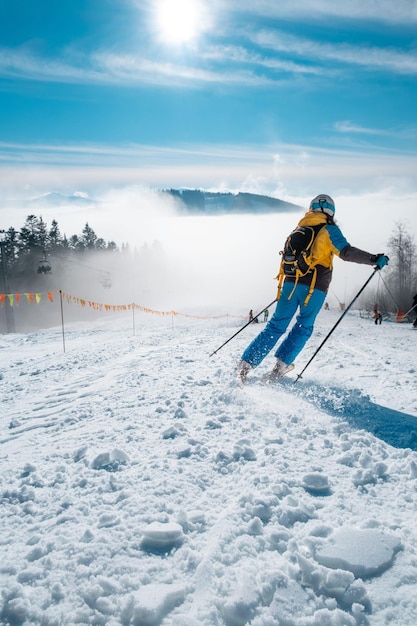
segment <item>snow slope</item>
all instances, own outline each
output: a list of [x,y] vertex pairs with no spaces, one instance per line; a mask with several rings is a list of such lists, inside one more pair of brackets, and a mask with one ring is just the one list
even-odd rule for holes
[[274,357],[267,358],[243,390],[235,382],[235,366],[241,351],[263,326],[251,325],[210,359],[209,355],[243,323],[236,318],[206,319],[138,315],[134,337],[128,313],[117,317],[108,314],[95,322],[67,328],[64,354],[60,328],[35,333],[0,336],[1,430],[0,461],[1,625],[244,626],[414,626],[417,622],[417,392],[415,360],[417,333],[407,324],[384,323],[378,327],[352,311],[343,321],[298,382],[293,380],[341,313],[322,310],[313,338],[288,378],[275,386],[262,385],[262,375],[272,367]]

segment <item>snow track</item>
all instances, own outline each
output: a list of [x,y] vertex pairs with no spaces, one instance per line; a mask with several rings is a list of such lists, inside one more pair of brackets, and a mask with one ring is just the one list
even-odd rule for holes
[[[274,360],[268,358],[244,390],[236,386],[235,365],[242,349],[258,329],[250,328],[211,359],[207,355],[237,329],[233,322],[177,320],[160,319],[143,325],[134,338],[123,319],[103,320],[103,329],[71,329],[64,355],[58,330],[31,335],[3,336],[0,369],[2,396],[0,459],[1,600],[0,625],[71,626],[77,624],[181,626],[355,626],[416,625],[417,603],[409,589],[416,584],[417,529],[414,522],[417,499],[417,453],[407,447],[414,427],[416,386],[411,364],[398,385],[392,377],[386,387],[379,385],[378,360],[395,371],[404,360],[404,350],[415,353],[403,340],[403,328],[378,326],[373,344],[369,340],[370,327],[353,314],[346,318],[346,332],[352,333],[348,344],[335,338],[329,354],[323,350],[296,386],[293,374],[274,387],[257,383]],[[350,542],[361,542],[362,534],[370,549],[362,564],[349,562]],[[331,322],[324,313],[319,317],[316,345]],[[382,426],[396,420],[396,432]],[[334,567],[321,563],[330,553]],[[316,348],[313,339],[304,358]]]

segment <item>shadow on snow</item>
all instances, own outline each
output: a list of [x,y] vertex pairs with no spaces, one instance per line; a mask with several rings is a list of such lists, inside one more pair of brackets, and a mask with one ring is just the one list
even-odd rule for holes
[[388,408],[374,403],[358,389],[352,389],[332,387],[326,387],[312,383],[300,381],[294,387],[294,381],[288,379],[281,382],[289,391],[292,386],[291,391],[320,409],[335,417],[341,417],[354,427],[366,430],[391,445],[398,448],[409,448],[417,451],[417,417],[412,415]]

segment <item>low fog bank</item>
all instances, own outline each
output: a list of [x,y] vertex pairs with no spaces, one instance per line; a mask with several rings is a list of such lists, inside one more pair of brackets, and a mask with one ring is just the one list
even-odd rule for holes
[[[88,204],[86,194],[74,196],[82,198],[82,202],[52,206],[36,203],[36,215],[41,215],[49,228],[53,219],[57,220],[61,233],[68,237],[81,232],[87,222],[99,237],[117,244],[119,252],[105,251],[67,257],[58,253],[49,255],[48,260],[52,268],[51,274],[36,278],[36,283],[18,287],[20,292],[50,292],[61,290],[72,296],[105,305],[123,305],[133,303],[156,310],[185,312],[208,306],[220,313],[245,314],[251,308],[261,308],[273,299],[276,292],[275,276],[279,265],[279,244],[299,217],[293,214],[198,216],[187,215],[179,203],[169,195],[135,187],[110,191]],[[26,303],[22,300],[18,316],[24,325],[33,312],[23,313]],[[20,223],[12,222],[15,228],[21,227],[28,214],[27,209]],[[44,322],[50,321],[46,303],[43,313]]]
[[[74,297],[105,305],[123,305],[133,303],[159,311],[193,312],[200,307],[211,307],[214,312],[246,315],[250,308],[258,311],[274,299],[277,287],[275,278],[280,262],[280,251],[287,236],[304,212],[257,215],[185,216],[173,198],[148,189],[130,187],[106,192],[89,204],[87,194],[81,194],[82,202],[56,206],[37,206],[35,214],[42,216],[49,226],[53,218],[57,220],[62,234],[80,233],[87,222],[99,236],[108,241],[114,241],[123,252],[86,254],[64,263],[58,256],[50,255],[52,273],[41,277],[35,287],[28,284],[22,291],[48,291],[61,290]],[[373,253],[386,251],[386,243],[395,224],[416,199],[410,196],[399,201],[382,194],[354,198],[350,196],[336,198],[338,222],[350,243]],[[331,308],[338,308],[341,303],[348,303],[372,271],[370,267],[344,263],[336,258],[333,281],[328,299]],[[59,314],[54,303],[43,301],[39,304],[20,303],[17,316],[22,330],[27,330],[36,319],[35,327],[59,325]],[[81,311],[81,305],[72,303],[65,308],[68,320],[89,318],[98,314],[94,311]],[[299,205],[308,206],[308,198],[285,198]],[[20,228],[28,214],[27,209],[17,224],[15,213],[13,227]]]

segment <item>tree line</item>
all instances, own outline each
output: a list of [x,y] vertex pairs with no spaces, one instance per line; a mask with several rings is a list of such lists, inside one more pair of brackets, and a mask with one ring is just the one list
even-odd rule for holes
[[[13,294],[43,293],[60,291],[91,301],[109,304],[126,304],[134,301],[145,306],[152,306],[155,295],[154,284],[162,293],[166,292],[172,279],[172,272],[167,262],[162,245],[158,241],[132,248],[126,243],[119,246],[113,241],[106,241],[96,233],[90,224],[86,223],[81,233],[69,236],[62,235],[57,221],[53,219],[50,226],[40,217],[29,214],[22,228],[17,230],[13,227],[0,232],[0,294]],[[0,333],[4,328],[8,332],[31,330],[58,324],[57,309],[47,298],[41,298],[35,306],[20,306],[15,299],[4,301],[4,305],[0,307]],[[92,309],[75,306],[66,308],[66,321],[77,321],[81,319],[89,319]]]
[[97,235],[92,227],[86,222],[81,234],[74,234],[69,237],[61,234],[58,223],[54,218],[49,228],[41,216],[29,215],[19,231],[12,227],[2,233],[2,239],[1,243],[2,253],[1,263],[4,267],[2,272],[3,284],[7,279],[8,285],[2,284],[3,290],[8,289],[14,292],[20,288],[38,284],[39,275],[48,274],[51,270],[51,258],[58,259],[61,267],[71,260],[84,258],[92,253],[99,254],[113,255],[121,252],[114,241],[106,241]]

